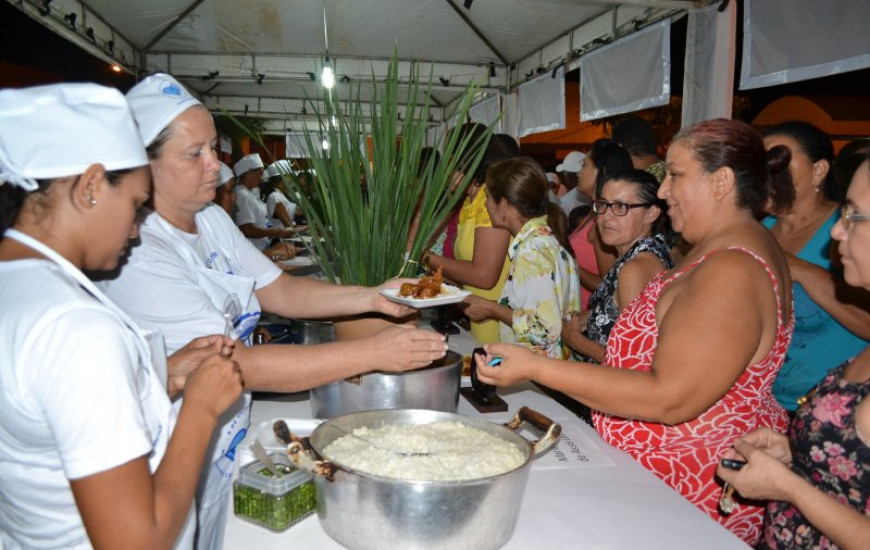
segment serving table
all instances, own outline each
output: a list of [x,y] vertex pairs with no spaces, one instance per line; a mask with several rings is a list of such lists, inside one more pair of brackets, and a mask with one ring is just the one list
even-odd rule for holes
[[[509,407],[508,412],[482,415],[461,397],[458,413],[503,423],[521,406],[528,406],[548,416],[563,426],[563,435],[558,445],[533,463],[514,536],[504,548],[517,550],[540,549],[622,549],[626,550],[685,549],[727,549],[748,548],[742,541],[705,515],[626,454],[605,444],[589,425],[531,384],[499,390]],[[335,542],[323,531],[315,513],[282,533],[274,533],[234,517],[231,505],[225,535],[224,549],[286,549],[341,550],[342,546]],[[311,419],[308,392],[255,399],[252,411],[252,426],[278,418]],[[246,449],[250,442],[246,440],[240,445]]]

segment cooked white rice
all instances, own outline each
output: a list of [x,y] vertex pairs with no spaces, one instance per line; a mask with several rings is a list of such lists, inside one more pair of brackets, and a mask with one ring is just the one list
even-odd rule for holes
[[[482,478],[502,474],[521,466],[525,460],[522,452],[514,444],[481,430],[457,422],[446,421],[420,425],[397,426],[391,425],[376,428],[362,427],[352,430],[355,436],[347,435],[341,436],[326,447],[323,451],[325,458],[363,473],[386,477],[427,481],[455,481]],[[431,453],[426,455],[407,455],[402,453]]]

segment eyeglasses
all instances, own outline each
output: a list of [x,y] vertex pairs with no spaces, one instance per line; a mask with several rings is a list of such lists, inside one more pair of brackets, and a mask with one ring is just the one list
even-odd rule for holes
[[604,214],[609,207],[613,215],[618,216],[625,216],[631,208],[632,209],[642,207],[649,207],[654,204],[649,202],[641,203],[631,203],[615,202],[611,203],[601,200],[595,200],[592,204],[592,210],[597,214]]
[[870,220],[870,214],[862,214],[850,211],[850,207],[847,203],[841,206],[841,218],[844,229],[848,230],[853,223],[861,222]]

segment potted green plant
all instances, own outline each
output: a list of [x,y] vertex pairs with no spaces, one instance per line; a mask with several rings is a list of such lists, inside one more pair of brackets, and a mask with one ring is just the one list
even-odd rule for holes
[[[365,112],[358,87],[354,99],[345,103],[325,94],[322,111],[310,102],[317,117],[317,128],[310,128],[305,137],[310,154],[310,166],[317,175],[306,190],[297,176],[286,178],[289,189],[304,211],[312,233],[312,247],[328,279],[336,283],[372,286],[394,277],[418,275],[418,262],[465,193],[465,189],[482,158],[492,130],[472,143],[471,135],[449,131],[429,145],[441,152],[439,161],[432,155],[421,161],[421,152],[430,126],[431,74],[427,85],[421,87],[413,77],[407,89],[404,117],[400,117],[400,85],[398,57],[394,55],[385,80],[379,83],[373,78],[374,95],[369,113]],[[472,85],[467,88],[456,106],[454,120],[465,121],[478,88]],[[322,137],[330,146],[324,148],[310,136],[312,132]]]

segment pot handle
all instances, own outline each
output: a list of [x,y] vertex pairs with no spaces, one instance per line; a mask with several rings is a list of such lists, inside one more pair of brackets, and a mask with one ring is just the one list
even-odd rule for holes
[[293,441],[287,446],[286,453],[289,459],[300,469],[314,476],[322,477],[329,481],[333,481],[337,469],[336,465],[330,462],[321,460],[316,460],[311,456],[311,452],[305,449],[300,441]]
[[363,374],[359,374],[346,378],[345,380],[346,382],[354,385],[359,386],[362,384],[362,380]]
[[295,441],[300,443],[306,451],[310,451],[311,449],[308,437],[299,437],[292,433],[284,420],[278,419],[273,424],[273,432],[277,439],[287,445]]
[[540,413],[528,407],[523,406],[516,412],[514,417],[504,426],[513,431],[517,431],[525,422],[544,433],[543,437],[532,443],[533,453],[536,456],[546,451],[558,441],[561,434],[561,425]]

